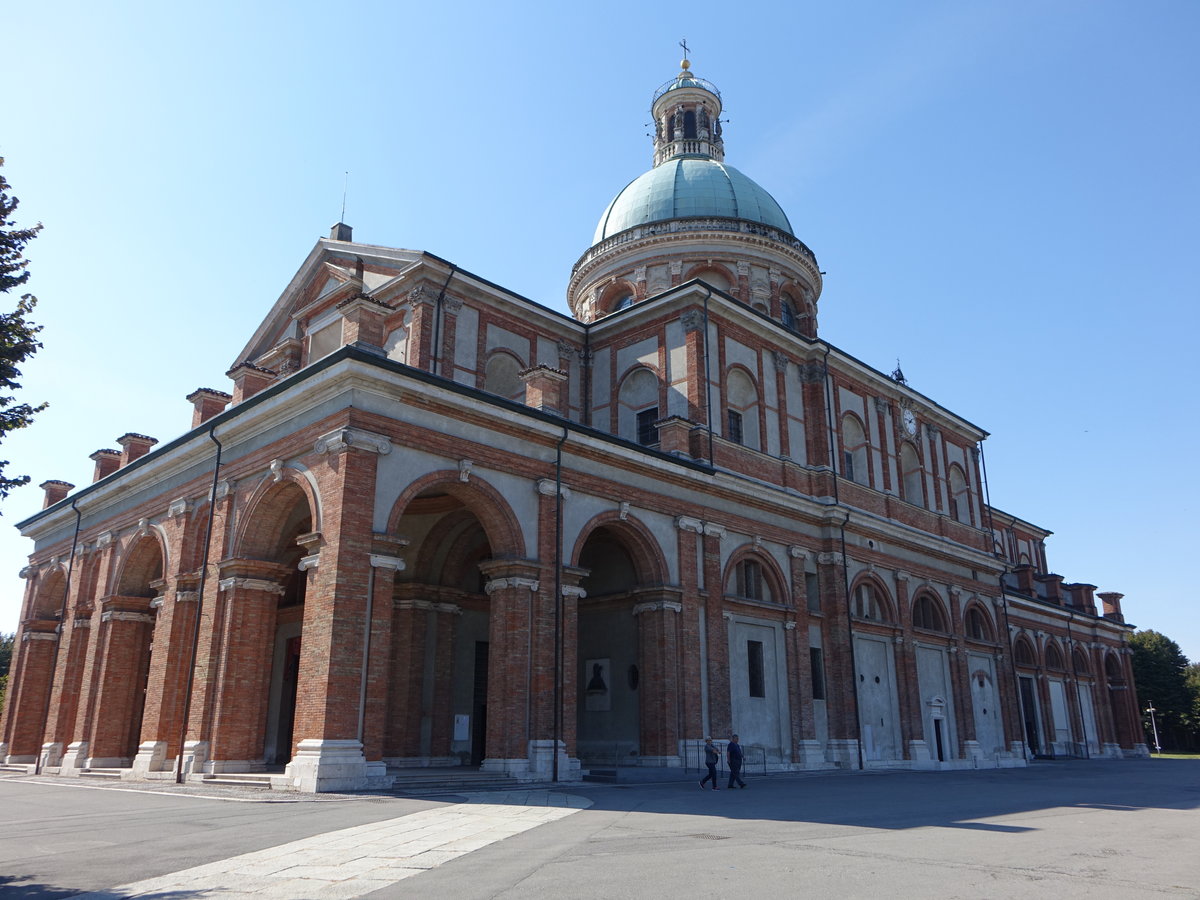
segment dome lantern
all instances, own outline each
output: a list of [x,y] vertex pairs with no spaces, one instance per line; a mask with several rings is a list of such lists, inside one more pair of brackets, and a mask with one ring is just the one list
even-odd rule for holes
[[685,58],[681,63],[681,71],[675,78],[661,86],[654,94],[651,111],[655,127],[653,164],[657,166],[669,159],[681,156],[698,156],[721,161],[725,157],[720,118],[722,107],[719,91],[711,82],[698,78],[690,72],[690,62]]

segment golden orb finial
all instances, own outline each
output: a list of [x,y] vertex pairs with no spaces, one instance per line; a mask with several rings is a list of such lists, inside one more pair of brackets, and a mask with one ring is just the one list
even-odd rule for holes
[[690,61],[685,58],[681,62],[680,64],[683,71],[686,72],[690,69]]

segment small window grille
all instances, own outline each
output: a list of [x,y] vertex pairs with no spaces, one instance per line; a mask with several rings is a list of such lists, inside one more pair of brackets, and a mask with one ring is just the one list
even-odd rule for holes
[[749,696],[753,698],[765,698],[764,662],[763,657],[763,643],[759,641],[747,641],[747,653]]
[[727,438],[732,441],[739,444],[743,444],[743,418],[741,413],[733,410],[728,410],[727,415]]
[[637,442],[644,446],[651,446],[659,443],[658,431],[655,423],[659,420],[658,407],[653,407],[637,413]]
[[812,687],[812,700],[826,700],[825,681],[823,667],[823,653],[822,648],[810,648],[811,683]]

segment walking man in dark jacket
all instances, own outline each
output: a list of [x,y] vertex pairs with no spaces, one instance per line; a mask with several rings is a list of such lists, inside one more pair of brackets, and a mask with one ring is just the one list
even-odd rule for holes
[[737,784],[744,790],[747,786],[741,776],[741,771],[744,758],[744,753],[737,734],[733,734],[726,750],[726,757],[729,767],[729,774],[728,788],[732,789]]

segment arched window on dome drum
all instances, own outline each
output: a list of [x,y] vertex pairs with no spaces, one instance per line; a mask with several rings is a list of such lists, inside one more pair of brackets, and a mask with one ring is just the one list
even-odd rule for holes
[[797,331],[797,322],[794,302],[789,295],[784,294],[782,299],[781,306],[781,322],[786,329],[793,331]]
[[634,303],[634,295],[626,293],[618,296],[613,302],[611,309],[613,312],[631,307]]
[[696,115],[693,110],[687,110],[684,114],[684,137],[687,139],[695,139],[697,136],[697,124]]
[[913,626],[927,630],[945,633],[947,629],[944,616],[938,603],[930,596],[926,594],[918,597],[914,603],[913,610]]

